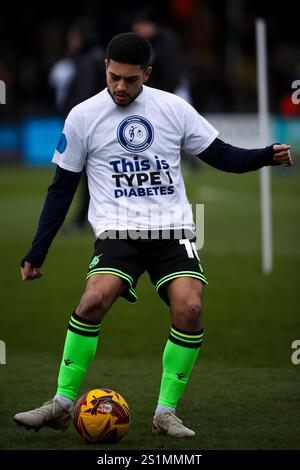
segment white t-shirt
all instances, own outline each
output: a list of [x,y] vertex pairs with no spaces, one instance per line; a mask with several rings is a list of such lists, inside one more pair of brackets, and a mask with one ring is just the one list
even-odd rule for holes
[[86,167],[90,195],[90,204],[88,217],[96,236],[107,230],[132,230],[185,229],[194,231],[194,227],[192,211],[187,199],[180,166],[180,149],[196,155],[206,149],[218,135],[218,131],[196,112],[194,108],[176,95],[149,87],[143,86],[142,92],[132,103],[124,107],[115,104],[107,89],[74,107],[67,117],[62,134],[52,161],[64,169],[79,173]]

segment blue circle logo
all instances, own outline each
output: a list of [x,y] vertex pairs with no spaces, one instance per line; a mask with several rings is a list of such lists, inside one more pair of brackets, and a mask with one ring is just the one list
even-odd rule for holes
[[59,153],[62,154],[65,150],[67,146],[67,139],[64,133],[62,133],[56,148]]
[[134,153],[138,152],[142,152],[149,148],[153,141],[154,135],[154,131],[152,126],[150,122],[144,118],[136,115],[125,118],[121,123],[120,123],[117,130],[117,134],[118,140],[122,147],[129,151]]

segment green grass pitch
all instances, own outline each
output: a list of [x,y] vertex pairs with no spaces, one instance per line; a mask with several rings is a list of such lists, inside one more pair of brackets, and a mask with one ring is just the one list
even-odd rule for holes
[[[161,357],[169,331],[169,311],[157,295],[147,276],[141,278],[138,287],[139,302],[134,307],[121,298],[113,307],[104,321],[97,355],[86,376],[81,392],[98,387],[112,388],[120,392],[128,401],[132,416],[132,424],[126,437],[116,445],[105,446],[105,450],[142,449],[300,449],[300,367],[291,363],[292,342],[300,337],[300,168],[272,170],[273,205],[274,267],[272,274],[266,276],[261,273],[259,174],[233,175],[202,167],[199,172],[185,174],[185,178],[190,202],[205,203],[205,244],[200,254],[209,282],[204,294],[205,342],[178,409],[178,415],[197,433],[194,439],[179,440],[151,434],[151,421],[156,402],[161,374]],[[93,248],[93,235],[57,235],[43,268],[44,278],[31,282],[21,282],[19,272],[19,261],[30,246],[46,189],[52,179],[53,169],[0,168],[1,211],[0,249],[1,253],[1,296],[0,339],[6,342],[6,365],[0,365],[1,412],[0,417],[0,449],[96,449],[82,442],[73,427],[63,435],[49,429],[43,429],[37,434],[16,427],[12,418],[15,413],[38,406],[52,396],[56,388],[56,379],[68,320],[84,289],[86,271]]]

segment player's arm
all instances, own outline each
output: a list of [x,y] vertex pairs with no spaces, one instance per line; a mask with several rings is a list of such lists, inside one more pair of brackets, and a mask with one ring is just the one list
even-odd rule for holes
[[72,201],[80,180],[82,172],[74,172],[63,169],[57,165],[55,175],[52,183],[49,187],[39,221],[38,228],[30,249],[21,262],[21,275],[23,280],[32,280],[41,277],[42,273],[40,269],[47,255],[48,250],[57,232],[63,223]]
[[242,173],[256,170],[264,166],[275,165],[290,166],[293,164],[290,151],[290,146],[283,144],[275,144],[265,148],[255,149],[247,149],[236,147],[224,142],[217,137],[205,150],[197,155],[202,160],[209,165],[223,171],[237,173]]

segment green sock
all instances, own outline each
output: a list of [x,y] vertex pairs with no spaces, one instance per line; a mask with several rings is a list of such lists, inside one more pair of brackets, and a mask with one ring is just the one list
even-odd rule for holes
[[166,345],[163,355],[163,372],[158,403],[160,405],[164,405],[170,407],[175,408],[183,392],[198,355],[203,338],[203,329],[200,331],[192,333],[180,330],[173,326],[172,326],[169,338]]
[[87,369],[95,355],[97,347],[99,332],[101,324],[83,319],[74,312],[71,317],[69,324],[63,353],[63,357],[60,368],[58,379],[58,388],[56,394],[62,396],[75,400]]

